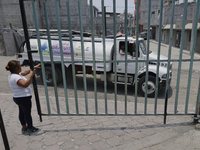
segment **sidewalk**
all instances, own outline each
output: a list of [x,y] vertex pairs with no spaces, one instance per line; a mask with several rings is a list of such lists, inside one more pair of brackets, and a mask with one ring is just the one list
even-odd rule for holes
[[[169,150],[174,149],[178,150],[199,149],[200,145],[199,139],[200,137],[200,131],[195,130],[195,125],[192,124],[193,119],[189,116],[167,116],[167,124],[163,125],[163,116],[128,116],[124,117],[118,116],[113,117],[103,116],[90,116],[92,117],[84,116],[43,116],[43,122],[39,122],[39,118],[37,114],[34,96],[32,102],[33,106],[32,111],[32,115],[35,126],[41,129],[39,132],[35,133],[30,136],[21,134],[21,128],[18,119],[18,109],[12,100],[12,94],[0,93],[1,100],[0,105],[3,117],[9,143],[12,150],[85,150],[103,150],[107,149],[116,150],[129,150],[142,149],[146,150],[153,149],[151,150],[163,149]],[[44,97],[40,97],[41,104],[44,111],[46,110],[45,101],[46,101]],[[3,150],[4,148],[2,137],[0,135],[0,149]],[[142,110],[144,105],[138,105],[138,110]],[[84,110],[84,106],[79,104],[80,110]],[[165,107],[160,104],[158,108]],[[118,105],[124,106],[119,101]],[[127,103],[130,108],[132,103]],[[61,100],[60,105],[64,106]],[[101,102],[98,106],[101,107]]]

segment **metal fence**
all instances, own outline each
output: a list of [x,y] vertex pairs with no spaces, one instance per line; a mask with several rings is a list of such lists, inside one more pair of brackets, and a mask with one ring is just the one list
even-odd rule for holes
[[0,110],[0,128],[1,132],[4,145],[5,149],[6,150],[10,150],[9,144],[8,141],[6,132],[3,120],[3,118],[1,112],[1,108]]
[[[116,50],[114,53],[114,57],[112,61],[106,61],[106,52],[105,19],[105,14],[102,12],[102,34],[103,54],[104,58],[103,61],[96,61],[95,56],[95,38],[93,16],[93,1],[90,0],[90,10],[91,32],[91,36],[93,60],[89,61],[85,60],[83,28],[82,15],[81,0],[77,0],[77,7],[79,14],[80,35],[82,56],[82,61],[78,61],[82,64],[83,73],[84,93],[85,113],[80,113],[79,102],[77,94],[77,84],[75,70],[75,64],[78,63],[74,58],[73,45],[73,38],[71,24],[69,0],[66,0],[66,17],[68,21],[69,39],[71,47],[71,60],[65,62],[62,47],[62,40],[59,11],[59,1],[55,0],[55,6],[58,36],[60,51],[60,58],[64,89],[65,93],[65,97],[66,113],[61,113],[60,109],[59,98],[56,80],[55,65],[59,63],[58,61],[54,61],[54,59],[51,46],[49,52],[50,62],[53,72],[54,89],[55,93],[56,109],[56,113],[51,112],[48,90],[46,82],[44,82],[45,94],[46,95],[47,113],[42,113],[40,106],[39,97],[35,80],[33,80],[35,95],[39,114],[41,120],[41,116],[55,115],[78,116],[82,115],[87,116],[124,116],[147,115],[165,115],[164,122],[166,124],[166,115],[194,115],[197,117],[199,114],[200,86],[200,79],[199,82],[199,86],[197,94],[195,113],[188,113],[188,107],[192,74],[193,66],[193,62],[199,62],[199,59],[194,59],[195,48],[196,40],[197,26],[199,15],[199,11],[200,1],[197,1],[196,10],[196,14],[194,26],[193,42],[192,44],[191,59],[182,59],[187,10],[188,1],[184,0],[184,8],[182,26],[180,51],[178,59],[171,59],[172,46],[173,26],[174,20],[175,0],[172,0],[171,8],[171,20],[169,44],[168,56],[168,60],[160,60],[162,34],[163,0],[160,0],[159,36],[158,41],[157,59],[155,61],[157,66],[156,75],[156,88],[154,104],[154,113],[148,113],[147,110],[148,105],[147,86],[146,87],[146,91],[144,99],[144,113],[138,113],[138,81],[137,83],[138,75],[138,62],[146,62],[146,66],[145,83],[148,84],[149,73],[148,72],[150,62],[149,58],[151,14],[151,0],[148,1],[148,18],[147,41],[147,53],[146,60],[138,60],[139,34],[139,0],[137,0],[136,30],[136,59],[128,62],[126,54],[124,61],[119,61],[116,57]],[[186,94],[185,111],[182,113],[177,113],[178,100],[182,62],[189,62],[190,64],[188,78],[188,84]],[[166,80],[164,109],[163,113],[157,113],[158,99],[159,77],[159,66],[162,61],[167,61],[168,67],[167,76]],[[125,62],[125,74],[124,97],[125,97],[124,104],[124,113],[118,113],[118,103],[116,66],[119,62]],[[167,113],[167,106],[170,77],[170,62],[178,62],[178,69],[176,85],[176,94],[173,113]],[[113,63],[115,72],[114,95],[114,113],[108,113],[108,103],[109,101],[107,97],[107,85],[106,78],[107,80],[106,63]],[[134,101],[134,113],[128,113],[127,108],[128,103],[127,96],[128,84],[127,63],[131,62],[136,64],[134,77],[135,87],[135,92],[133,97]],[[97,84],[96,69],[95,65],[98,63],[104,63],[104,107],[105,113],[99,113],[98,108]],[[94,91],[95,113],[89,113],[87,89],[86,74],[86,63],[93,63],[94,87]],[[69,98],[67,90],[68,84],[67,86],[65,71],[66,73],[65,63],[72,63],[72,68],[74,91],[75,109],[75,113],[71,113],[70,110]],[[43,59],[38,21],[37,11],[35,3],[38,1],[31,1],[32,5],[37,36],[42,72],[45,72],[45,65],[46,63]],[[24,0],[20,0],[21,11],[27,48],[30,62],[32,62],[31,49],[29,38],[24,5]],[[52,40],[50,30],[48,10],[47,6],[48,0],[43,0],[42,2],[44,10],[45,21],[47,34],[48,44],[52,45]],[[117,40],[116,31],[116,0],[113,0],[113,15],[114,13],[113,22],[114,44],[114,49],[116,49],[116,38]],[[128,39],[127,28],[128,0],[125,0],[125,17],[124,21],[125,29],[125,52],[127,53],[127,37]],[[104,0],[101,0],[102,10],[100,11],[104,12]],[[44,73],[42,75],[43,81],[46,81],[46,77]],[[33,69],[33,63],[30,67]]]

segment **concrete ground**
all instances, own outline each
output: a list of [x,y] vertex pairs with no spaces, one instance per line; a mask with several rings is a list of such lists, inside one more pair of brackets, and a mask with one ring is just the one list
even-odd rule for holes
[[[36,110],[36,108],[33,97],[33,105],[32,114],[35,127],[41,128],[39,132],[31,134],[30,136],[21,134],[21,127],[18,120],[18,109],[12,100],[12,94],[0,93],[1,100],[0,104],[5,126],[10,147],[13,150],[77,150],[75,149],[84,150],[102,150],[107,149],[120,150],[124,149],[128,150],[139,149],[167,149],[165,150],[173,149],[182,150],[195,149],[199,149],[200,145],[199,141],[200,135],[197,124],[196,126],[192,123],[193,119],[189,116],[167,116],[167,123],[163,125],[163,116],[125,116],[127,117],[117,116],[114,117],[110,116],[43,116],[43,121],[40,123]],[[4,149],[3,141],[0,137],[0,149]],[[45,101],[45,97],[40,97],[41,101]],[[143,108],[141,104],[137,108]],[[127,106],[130,106],[130,101]],[[160,107],[164,107],[161,104]],[[80,109],[83,109],[80,105]],[[45,108],[41,109],[45,111]]]
[[[4,121],[5,126],[10,147],[13,150],[91,150],[102,150],[106,149],[113,150],[131,150],[135,149],[150,150],[156,150],[160,149],[167,150],[177,150],[200,149],[200,144],[199,140],[200,136],[199,124],[194,125],[192,116],[188,115],[174,116],[167,116],[166,124],[163,124],[164,117],[160,115],[154,116],[70,116],[42,116],[43,121],[41,123],[37,114],[35,102],[35,98],[33,95],[32,102],[33,106],[32,110],[32,114],[34,125],[41,129],[37,132],[30,135],[25,135],[21,134],[21,127],[18,120],[18,107],[12,100],[12,93],[8,84],[7,77],[9,73],[5,71],[5,66],[8,61],[16,57],[10,57],[0,56],[0,70],[1,74],[0,83],[0,107]],[[195,112],[195,103],[197,94],[199,74],[199,62],[194,64],[193,75],[190,98],[189,112]],[[182,80],[184,82],[180,91],[178,111],[184,111],[185,97],[187,82],[188,71],[187,70],[188,64],[183,65],[182,73],[183,71]],[[169,98],[168,112],[173,112],[176,84],[176,77],[177,63],[173,63],[174,78],[171,87],[171,95]],[[47,112],[46,99],[44,92],[44,88],[38,79],[37,79],[41,105],[43,114]],[[124,113],[124,101],[123,90],[119,86],[118,107],[118,113]],[[49,89],[49,96],[52,114],[57,112],[54,92],[50,86]],[[105,110],[105,106],[103,97],[104,93],[100,90],[98,94],[98,103],[99,113],[103,113]],[[111,89],[108,93],[108,109],[109,113],[113,113],[114,111],[113,91]],[[83,98],[84,93],[81,93],[82,87],[78,91],[80,113],[85,112],[84,96]],[[94,113],[94,99],[91,95],[95,94],[91,91],[88,91],[88,101],[89,113]],[[70,93],[74,89],[69,89],[69,98],[68,100],[70,105],[70,113],[75,113],[75,105],[74,95]],[[128,112],[134,112],[134,104],[132,99],[134,99],[134,93],[128,92]],[[60,113],[66,113],[64,93],[59,93]],[[138,102],[137,107],[138,113],[143,113],[144,107],[144,98],[138,96]],[[162,91],[157,107],[159,112],[163,112],[164,106],[163,93]],[[154,104],[152,99],[148,99],[148,112],[154,111]],[[173,47],[173,58],[178,60],[179,49]],[[167,56],[168,45],[162,44],[162,54]],[[151,41],[151,50],[156,50],[157,44],[155,41]],[[4,148],[2,137],[0,135],[0,150]],[[184,58],[189,58],[189,52],[184,50]],[[64,89],[62,85],[58,87],[59,92]],[[195,58],[200,58],[199,54],[195,54]]]

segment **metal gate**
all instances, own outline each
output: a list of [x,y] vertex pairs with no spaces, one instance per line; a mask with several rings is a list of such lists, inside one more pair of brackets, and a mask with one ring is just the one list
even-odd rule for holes
[[[183,52],[184,39],[188,0],[184,0],[184,8],[182,24],[180,52],[176,59],[171,59],[172,51],[174,14],[175,6],[175,0],[172,0],[171,7],[171,19],[168,55],[168,60],[162,60],[160,59],[161,49],[162,32],[163,26],[162,27],[163,11],[163,0],[160,0],[160,10],[157,54],[157,58],[155,61],[157,66],[156,81],[156,87],[155,98],[152,100],[147,97],[147,85],[146,87],[145,98],[138,97],[138,85],[137,81],[138,73],[138,63],[142,62],[146,63],[145,83],[148,84],[148,71],[150,62],[149,58],[150,48],[150,36],[151,14],[151,0],[148,1],[148,7],[147,50],[147,60],[139,60],[138,57],[139,45],[138,41],[139,37],[139,4],[140,0],[135,0],[136,4],[136,59],[130,62],[136,64],[136,71],[134,81],[135,79],[135,87],[133,90],[134,96],[132,97],[133,101],[129,102],[127,98],[128,85],[127,84],[128,81],[127,66],[128,61],[126,56],[124,61],[118,61],[116,58],[116,51],[115,51],[113,61],[107,61],[105,57],[106,50],[105,37],[106,39],[105,26],[105,14],[102,12],[102,39],[104,60],[100,61],[95,60],[94,30],[93,9],[93,0],[90,0],[90,21],[93,60],[85,60],[84,43],[84,36],[82,16],[83,11],[81,6],[83,1],[77,0],[77,5],[79,20],[79,29],[81,42],[82,61],[78,62],[82,64],[83,76],[84,98],[80,99],[77,95],[77,83],[75,71],[75,63],[79,63],[74,60],[72,32],[70,10],[75,8],[70,8],[70,0],[65,0],[67,6],[62,6],[62,9],[66,9],[66,14],[64,19],[69,23],[67,24],[69,33],[69,39],[71,47],[71,61],[67,61],[72,64],[73,85],[74,91],[74,97],[69,98],[68,87],[65,72],[66,72],[64,63],[68,63],[64,59],[62,48],[62,40],[59,10],[60,8],[60,0],[55,0],[55,6],[56,18],[58,38],[59,40],[61,64],[64,91],[65,95],[64,102],[65,109],[63,113],[60,109],[60,98],[57,89],[55,66],[59,61],[54,61],[51,47],[50,45],[49,55],[53,72],[54,87],[55,93],[55,99],[53,99],[55,106],[55,112],[52,113],[50,98],[49,99],[47,84],[44,82],[47,112],[42,114],[39,98],[36,81],[35,79],[33,80],[34,88],[38,111],[41,120],[42,120],[41,116],[57,115],[76,116],[84,115],[85,116],[125,116],[148,115],[164,115],[164,123],[166,123],[166,115],[194,115],[198,121],[199,110],[200,90],[200,79],[195,79],[199,84],[195,93],[197,95],[195,109],[193,112],[188,112],[188,106],[190,99],[190,91],[193,69],[193,62],[200,62],[200,59],[195,59],[194,57],[197,34],[197,26],[198,22],[200,1],[197,1],[196,10],[196,14],[193,31],[193,38],[191,54],[191,59],[186,59],[182,58]],[[39,7],[43,8],[44,18],[47,32],[48,44],[51,45],[52,40],[50,30],[49,18],[47,4],[51,1],[45,0],[27,0],[29,4],[31,2],[34,16],[34,21],[36,29],[42,72],[45,72],[45,66],[46,62],[43,59],[38,20],[36,3],[40,5]],[[189,64],[187,89],[185,89],[186,97],[183,112],[177,112],[179,98],[179,93],[181,70],[183,62],[188,62]],[[176,91],[175,95],[174,104],[169,107],[174,107],[171,113],[167,111],[168,106],[169,90],[170,63],[172,62],[178,64],[177,71],[177,77],[174,82]],[[118,90],[116,74],[116,65],[120,62],[125,62],[125,71],[124,99],[123,101],[119,101],[118,96]],[[159,70],[159,66],[163,61],[167,61],[168,67],[166,85],[164,92],[164,96],[162,101],[158,101],[158,92],[159,82],[158,78]],[[93,63],[94,87],[94,100],[93,98],[94,105],[90,106],[87,91],[86,70],[85,63],[89,63]],[[113,63],[115,70],[114,96],[111,101],[107,96],[108,85],[106,81],[107,77],[106,68],[106,63]],[[27,48],[29,56],[31,70],[33,67],[33,63],[31,48],[29,40],[28,30],[24,5],[24,0],[19,0]],[[104,63],[104,83],[103,87],[104,99],[98,100],[96,67],[94,66],[98,63]],[[113,0],[113,27],[114,49],[116,49],[116,36],[117,32],[116,25],[116,0]],[[128,1],[126,0],[121,3],[125,3],[125,16],[124,23],[126,44],[128,35],[127,32]],[[158,112],[158,103],[165,107],[161,111]],[[100,11],[104,12],[104,0],[101,0],[102,10]],[[152,113],[148,113],[148,109],[150,105],[151,105],[153,109]],[[46,77],[44,73],[42,74],[43,82],[46,81]],[[119,102],[124,112],[118,111],[119,107]],[[75,111],[70,111],[72,104],[73,100],[73,107],[75,107]],[[80,111],[80,106],[84,105],[86,107]],[[113,113],[110,113],[110,105],[112,105]],[[124,48],[127,55],[127,43]],[[129,113],[128,109],[131,109],[132,113]],[[99,110],[100,106],[103,112]],[[94,111],[90,111],[91,107]],[[66,27],[62,28],[66,30]],[[149,100],[151,104],[148,104]]]

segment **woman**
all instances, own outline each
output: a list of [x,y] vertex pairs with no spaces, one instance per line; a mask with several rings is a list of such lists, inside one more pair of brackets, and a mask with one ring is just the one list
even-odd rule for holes
[[[21,71],[21,67],[19,61],[14,60],[10,60],[12,61],[9,61],[6,67],[5,66],[6,70],[10,71],[10,75],[8,77],[9,84],[13,93],[13,98],[14,102],[18,105],[19,109],[19,119],[22,126],[22,133],[28,132],[26,133],[30,134],[39,130],[38,129],[33,126],[31,114],[31,110],[32,104],[31,102],[32,94],[30,85],[33,77],[35,74],[35,70],[31,71],[30,69],[24,70],[26,71]],[[34,65],[34,69],[40,68],[40,64],[39,64],[35,66]],[[30,74],[28,78],[26,79],[27,78],[23,77],[27,75]]]

